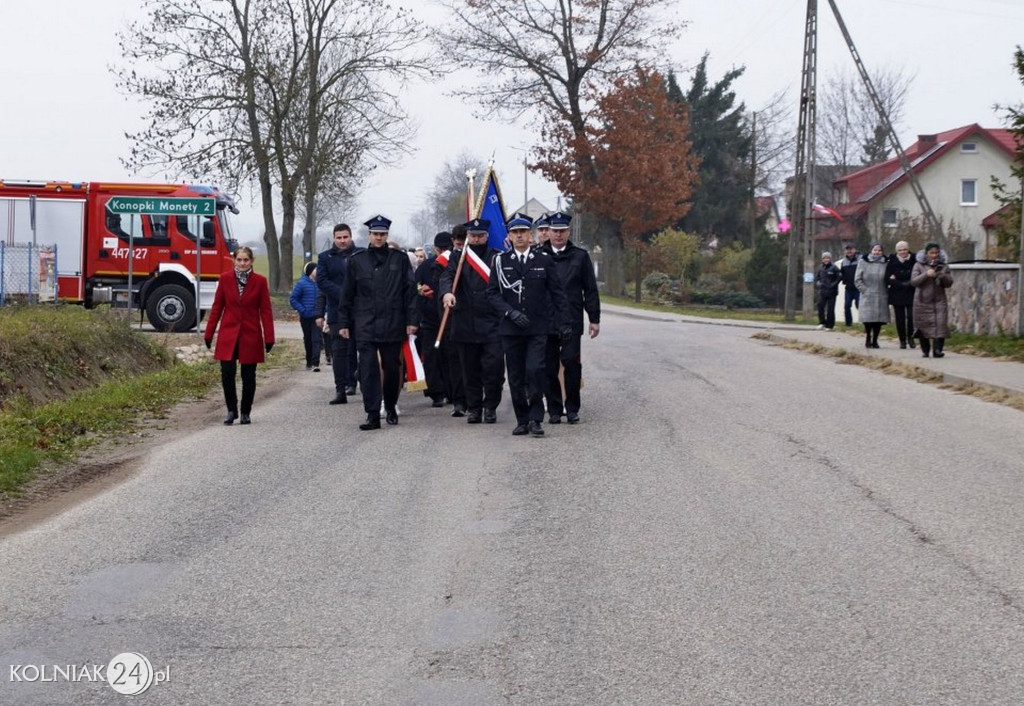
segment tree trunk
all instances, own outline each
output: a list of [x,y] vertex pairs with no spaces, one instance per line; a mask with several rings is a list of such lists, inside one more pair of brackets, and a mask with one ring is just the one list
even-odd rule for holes
[[603,263],[605,290],[608,294],[615,296],[624,296],[626,292],[625,285],[625,264],[623,260],[623,250],[621,238],[615,224],[601,219],[597,227],[597,238],[603,253]]
[[261,201],[264,224],[264,240],[268,265],[268,281],[271,291],[277,291],[279,282],[279,246],[272,204],[272,189],[269,178],[269,173],[265,178],[261,167],[259,176],[261,195]]
[[303,248],[305,261],[312,261],[316,253],[316,245],[315,241],[316,231],[315,225],[317,219],[314,189],[307,187],[305,197],[305,211],[306,217],[303,232]]
[[291,189],[282,189],[281,197],[282,213],[282,222],[280,242],[279,288],[274,291],[285,292],[290,291],[293,285],[293,262],[294,258],[293,249],[295,218],[295,195]]
[[635,288],[634,297],[636,303],[640,303],[642,299],[641,283],[642,277],[642,253],[641,248],[637,247],[636,249],[635,262]]

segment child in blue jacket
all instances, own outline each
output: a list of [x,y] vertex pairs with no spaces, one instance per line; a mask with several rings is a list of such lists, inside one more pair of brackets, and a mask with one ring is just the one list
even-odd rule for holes
[[303,275],[295,284],[290,297],[290,304],[299,314],[305,352],[307,370],[320,371],[319,363],[323,338],[321,334],[323,323],[323,313],[322,306],[318,306],[318,297],[320,293],[315,281],[316,263],[310,262],[304,266]]

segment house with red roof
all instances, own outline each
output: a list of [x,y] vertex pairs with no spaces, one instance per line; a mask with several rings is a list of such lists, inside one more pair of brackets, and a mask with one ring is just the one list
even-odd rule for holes
[[[953,226],[973,245],[973,253],[960,253],[960,259],[985,259],[989,247],[996,244],[990,226],[1001,205],[995,198],[990,185],[993,175],[1006,184],[1013,183],[1011,169],[1017,154],[1013,135],[1009,130],[984,128],[977,123],[936,134],[922,135],[905,151],[914,172],[936,216],[942,222],[945,233]],[[921,209],[898,160],[894,158],[844,175],[833,182],[833,208],[843,220],[818,212],[813,217],[818,225],[815,252],[839,249],[843,241],[856,240],[865,229],[873,240],[889,241],[887,234],[896,232],[902,222],[921,217]]]

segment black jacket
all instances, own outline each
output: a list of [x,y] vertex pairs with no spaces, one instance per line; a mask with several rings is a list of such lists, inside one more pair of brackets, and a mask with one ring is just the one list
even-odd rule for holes
[[856,290],[856,286],[854,282],[858,263],[863,257],[860,252],[855,252],[852,258],[843,257],[839,262],[839,267],[841,271],[842,282],[846,287]]
[[[583,315],[585,310],[590,323],[600,324],[600,299],[593,264],[587,251],[569,241],[562,253],[556,253],[549,241],[542,246],[542,250],[552,258],[562,282],[568,304],[570,320],[575,335],[582,335],[585,330]],[[550,332],[559,333],[556,327]]]
[[837,296],[839,286],[842,276],[840,269],[831,262],[827,267],[823,263],[819,268],[815,276],[815,285],[818,291],[819,296],[827,298]]
[[[562,282],[553,259],[542,248],[528,251],[527,262],[523,265],[513,249],[503,253],[495,259],[487,289],[489,300],[492,306],[502,317],[499,328],[499,334],[513,336],[545,335],[571,325],[569,308]],[[515,310],[526,314],[530,325],[524,328],[516,325],[508,315]]]
[[416,292],[412,277],[411,264],[406,252],[385,246],[384,248],[368,248],[352,255],[349,259],[339,310],[338,328],[353,328],[358,342],[384,343],[406,341],[406,326],[418,326],[419,316],[416,304]]
[[915,288],[910,283],[911,275],[914,267],[915,259],[913,255],[909,255],[906,261],[901,263],[895,253],[889,256],[885,273],[885,280],[888,290],[888,303],[897,306],[913,306]]
[[[457,289],[454,292],[457,304],[450,315],[451,340],[458,343],[481,343],[497,341],[500,315],[490,304],[487,294],[487,282],[467,262],[463,265]],[[455,273],[462,254],[462,250],[454,250],[451,254],[449,264],[440,277],[440,296],[451,292]],[[493,269],[493,261],[501,252],[486,246],[471,246],[486,264]]]
[[334,247],[318,254],[317,267],[317,286],[327,297],[326,307],[327,323],[332,326],[337,324],[339,307],[349,258],[355,253],[364,250],[354,246],[347,250],[340,250]]
[[[438,263],[436,258],[430,258],[419,265],[414,274],[414,280],[417,290],[417,307],[419,312],[420,328],[436,332],[439,327],[441,307],[440,278],[444,268]],[[428,297],[428,288],[430,293]]]

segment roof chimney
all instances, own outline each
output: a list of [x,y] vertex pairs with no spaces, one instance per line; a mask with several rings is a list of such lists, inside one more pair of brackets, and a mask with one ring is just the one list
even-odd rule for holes
[[919,135],[918,138],[916,156],[922,155],[934,147],[937,143],[937,134],[928,134],[926,135]]

